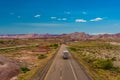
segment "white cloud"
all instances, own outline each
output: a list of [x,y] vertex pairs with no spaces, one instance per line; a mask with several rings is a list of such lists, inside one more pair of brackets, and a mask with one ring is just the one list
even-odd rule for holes
[[62,18],[63,21],[64,19],[64,21],[68,19],[66,18]]
[[75,22],[82,22],[80,23],[84,22],[87,22],[87,20],[81,19],[76,19]]
[[17,16],[19,20],[21,17],[21,16]]
[[67,11],[63,12],[66,14],[71,14],[71,12]]
[[49,17],[52,19],[56,19],[58,17]]
[[60,20],[66,21],[68,19],[66,18],[59,18],[56,20],[62,21]]
[[84,11],[81,13],[85,15],[88,13]]
[[96,21],[100,21],[104,19],[99,17],[97,18],[89,20],[95,22]]
[[41,15],[38,14],[33,17],[38,18],[41,16]]

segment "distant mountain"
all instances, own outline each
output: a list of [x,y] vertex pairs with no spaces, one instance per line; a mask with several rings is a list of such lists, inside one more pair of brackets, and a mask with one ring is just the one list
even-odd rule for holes
[[68,39],[75,40],[89,40],[100,39],[104,39],[102,40],[106,39],[110,39],[115,40],[113,39],[117,40],[115,39],[120,39],[120,33],[114,34],[104,34],[94,35],[90,35],[83,32],[74,32],[76,33],[72,33],[64,35],[62,36],[66,36],[70,38]]
[[120,39],[120,33],[116,33],[118,34],[101,34],[93,36],[92,35],[92,39],[112,39],[112,40],[116,39]]
[[78,40],[88,40],[101,39],[114,39],[112,40],[116,39],[120,39],[120,33],[114,34],[106,34],[92,35],[87,34],[83,32],[73,32],[75,33],[65,34],[58,35],[56,34],[57,35],[53,34],[14,34],[0,35],[0,38],[4,39],[11,38],[58,38],[56,37],[61,38],[65,38],[63,39],[67,38],[65,39]]
[[60,35],[57,35],[53,34],[55,35],[49,34],[7,34],[5,35],[0,35],[0,38],[4,39],[9,38],[45,38],[54,37],[58,37]]
[[70,40],[71,39],[75,40],[73,39],[81,40],[85,40],[90,39],[91,36],[90,35],[83,32],[74,32],[76,33],[67,34],[70,36]]

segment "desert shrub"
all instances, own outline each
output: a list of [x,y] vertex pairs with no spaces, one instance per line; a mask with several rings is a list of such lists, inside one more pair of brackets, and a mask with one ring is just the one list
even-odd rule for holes
[[41,53],[38,57],[38,59],[43,59],[47,57],[46,55],[42,54]]
[[23,73],[25,73],[29,71],[30,71],[30,69],[26,67],[22,67],[21,69]]
[[58,47],[58,44],[53,44],[53,47],[56,48]]
[[110,60],[115,61],[116,61],[116,57],[114,57]]
[[113,67],[113,70],[116,71],[120,73],[120,67]]
[[99,59],[94,62],[94,67],[105,69],[107,69],[108,70],[113,68],[113,65],[112,60],[107,59],[109,60],[107,60]]
[[52,43],[51,45],[47,45],[47,47],[53,47]]
[[4,41],[2,40],[0,40],[0,43],[3,44],[4,44]]
[[69,47],[69,49],[73,51],[77,51],[77,49],[73,47]]
[[111,49],[114,48],[110,45],[107,45],[106,48],[107,49]]
[[58,47],[58,44],[53,44],[54,47]]
[[92,58],[88,56],[87,56],[82,59],[88,63],[92,63],[97,59],[93,58]]
[[48,45],[48,47],[52,47],[57,48],[59,46],[56,42],[55,44]]

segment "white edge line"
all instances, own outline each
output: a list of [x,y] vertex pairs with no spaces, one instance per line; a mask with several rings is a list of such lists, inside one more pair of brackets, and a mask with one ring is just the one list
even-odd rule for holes
[[70,61],[68,61],[72,70],[75,80],[77,80],[77,78],[72,65]]

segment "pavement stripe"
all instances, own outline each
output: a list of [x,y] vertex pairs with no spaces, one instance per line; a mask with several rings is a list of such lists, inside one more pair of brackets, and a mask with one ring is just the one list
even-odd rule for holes
[[62,68],[60,68],[60,80],[62,80]]
[[45,80],[46,80],[48,76],[50,73],[50,72],[52,69],[56,61],[58,53],[59,53],[61,49],[56,53],[56,56],[51,65],[44,79]]
[[75,73],[72,65],[70,61],[68,60],[69,63],[74,76],[75,80],[77,80],[77,77]]

